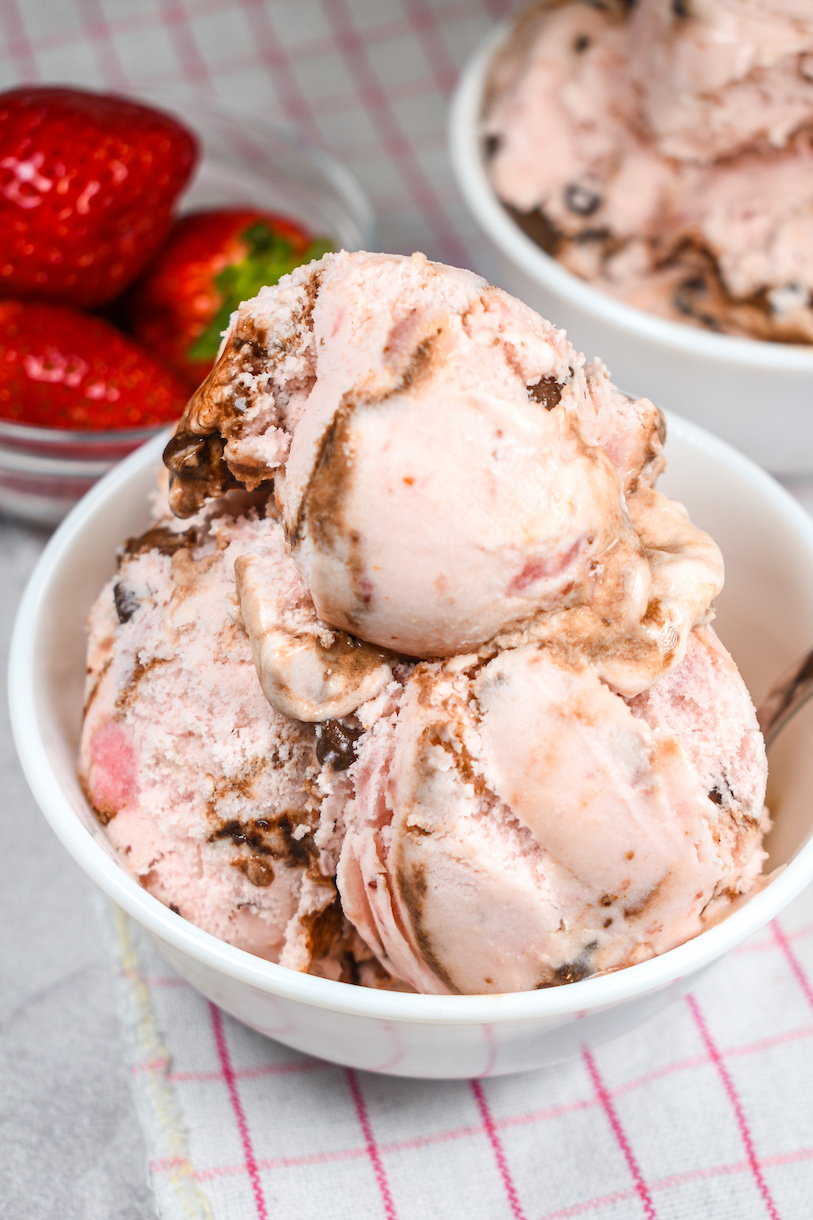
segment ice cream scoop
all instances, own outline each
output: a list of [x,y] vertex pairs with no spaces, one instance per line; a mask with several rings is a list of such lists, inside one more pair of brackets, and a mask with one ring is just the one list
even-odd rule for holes
[[[662,420],[653,404],[620,394],[598,361],[587,365],[562,334],[525,306],[470,273],[411,257],[340,253],[298,271],[241,308],[232,321],[217,368],[192,401],[165,457],[172,473],[171,504],[182,515],[236,481],[254,488],[271,481],[290,550],[320,623],[399,657],[438,657],[503,646],[507,640],[568,635],[557,616],[571,611],[568,631],[579,647],[604,654],[604,676],[626,694],[637,694],[666,666],[679,662],[689,629],[703,618],[723,580],[719,555],[710,541],[683,584],[672,578],[668,593],[629,516],[661,468]],[[262,562],[255,556],[238,565],[238,593],[264,689],[278,710],[316,720],[349,713],[386,680],[386,659],[357,650],[323,653],[318,631],[287,637],[280,606],[269,598]],[[672,528],[667,547],[681,550]]]
[[695,935],[737,894],[749,890],[759,869],[766,762],[752,703],[733,663],[710,629],[696,629],[682,664],[631,704],[610,692],[589,666],[567,666],[544,649],[514,648],[481,667],[471,658],[417,667],[405,685],[398,711],[371,722],[351,772],[338,879],[344,910],[384,963],[423,992],[474,992],[526,990],[562,983],[645,959]]

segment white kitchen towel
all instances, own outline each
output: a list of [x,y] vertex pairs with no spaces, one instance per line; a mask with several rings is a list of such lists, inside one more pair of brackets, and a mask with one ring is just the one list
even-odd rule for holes
[[378,1076],[337,1067],[290,1051],[232,1020],[180,978],[125,915],[113,914],[134,1086],[146,1133],[155,1195],[163,1220],[346,1220],[558,1220],[585,1215],[602,1220],[809,1220],[813,1205],[813,887],[776,921],[711,969],[690,993],[641,1028],[566,1063],[522,1075],[456,1082],[428,1082]]

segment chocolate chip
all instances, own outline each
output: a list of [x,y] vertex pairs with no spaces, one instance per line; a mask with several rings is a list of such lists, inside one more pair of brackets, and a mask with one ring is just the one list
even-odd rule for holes
[[718,787],[714,787],[709,793],[709,799],[714,803],[719,806],[723,804],[723,795]]
[[576,54],[581,54],[589,48],[591,44],[590,36],[582,34],[576,38],[573,45],[573,49]]
[[680,20],[686,20],[692,16],[689,0],[672,0],[672,12],[675,17]]
[[528,388],[528,394],[531,399],[544,406],[546,410],[553,410],[561,399],[562,385],[555,377],[547,376]]
[[320,764],[329,766],[335,771],[345,770],[355,761],[357,752],[357,743],[364,731],[362,727],[342,720],[328,720],[316,725],[316,755]]
[[599,193],[583,184],[571,183],[565,188],[564,195],[565,202],[570,211],[582,216],[591,216],[601,205],[601,197]]
[[120,581],[114,586],[113,593],[115,606],[120,623],[127,623],[139,607],[140,601],[132,586],[126,584]]
[[492,159],[498,151],[501,143],[500,137],[494,134],[490,134],[483,139],[483,155],[486,160]]
[[181,913],[179,907],[173,903],[169,904],[169,909],[175,913],[180,916]]

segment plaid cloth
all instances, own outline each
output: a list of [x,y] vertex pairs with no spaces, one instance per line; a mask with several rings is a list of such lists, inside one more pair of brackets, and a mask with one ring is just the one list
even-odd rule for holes
[[[148,1145],[156,1203],[164,1220],[366,1219],[556,1220],[590,1214],[605,1220],[666,1220],[808,1220],[813,1211],[813,894],[808,891],[783,917],[709,973],[693,993],[639,1031],[565,1065],[519,1077],[446,1083],[393,1080],[336,1068],[280,1047],[232,1021],[180,979],[122,914],[113,913],[114,940],[134,1089]],[[290,126],[349,165],[367,190],[379,215],[382,250],[414,251],[490,274],[487,250],[456,191],[446,155],[446,104],[458,70],[492,22],[521,7],[522,0],[58,0],[0,0],[0,88],[24,81],[57,81],[124,91],[129,87],[168,86]],[[813,481],[793,488],[813,511]]]
[[643,1027],[571,1062],[521,1076],[454,1082],[400,1080],[338,1068],[279,1046],[220,1012],[174,972],[125,915],[113,913],[134,1086],[148,1142],[155,1197],[163,1220],[259,1220],[296,1216],[298,1220],[429,1220],[462,1216],[470,1220],[555,1220],[586,1215],[602,1220],[763,1220],[807,1220],[813,1212],[813,894],[809,889],[774,923],[715,966],[690,994]]
[[520,0],[57,0],[0,0],[0,88],[22,81],[58,81],[121,91],[131,87],[169,87],[242,109],[268,121],[284,124],[329,151],[351,168],[369,194],[380,219],[381,249],[404,254],[421,249],[431,258],[476,269],[486,250],[457,192],[446,153],[446,104],[460,68],[495,20],[522,6]]

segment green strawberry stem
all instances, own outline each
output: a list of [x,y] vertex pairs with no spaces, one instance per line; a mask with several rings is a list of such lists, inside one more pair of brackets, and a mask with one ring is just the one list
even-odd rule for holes
[[219,309],[209,325],[196,340],[188,353],[193,360],[210,360],[216,357],[223,332],[228,325],[231,314],[243,301],[253,298],[263,286],[276,284],[282,276],[291,272],[299,265],[318,259],[333,249],[332,243],[322,238],[315,239],[301,257],[297,257],[290,242],[277,234],[266,222],[257,221],[241,235],[250,247],[241,263],[229,265],[215,277],[215,284],[221,299]]

